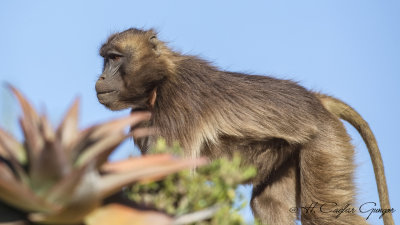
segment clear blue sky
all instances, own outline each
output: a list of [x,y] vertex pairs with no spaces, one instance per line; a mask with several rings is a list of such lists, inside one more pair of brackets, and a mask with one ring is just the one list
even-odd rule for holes
[[[369,123],[375,133],[381,149],[386,171],[392,206],[398,211],[394,213],[395,220],[400,223],[400,148],[399,144],[400,108],[400,1],[338,1],[251,1],[170,1],[154,0],[145,1],[1,1],[0,9],[0,82],[7,81],[21,89],[34,103],[38,108],[45,106],[53,122],[57,123],[76,95],[82,97],[81,124],[85,127],[95,122],[127,114],[127,110],[117,113],[109,111],[97,102],[94,87],[97,76],[101,73],[102,61],[98,54],[99,45],[112,33],[131,27],[157,28],[160,33],[160,38],[169,42],[171,47],[186,53],[199,55],[214,62],[219,67],[228,70],[272,75],[281,78],[288,78],[296,80],[309,89],[320,91],[339,97],[357,109]],[[361,139],[354,129],[347,126],[356,147],[358,202],[378,201],[372,166],[366,149]],[[15,119],[19,109],[1,86],[0,99],[0,126],[16,127]],[[127,142],[114,157],[118,158],[134,152],[132,143]],[[383,224],[375,214],[369,221],[373,224]]]

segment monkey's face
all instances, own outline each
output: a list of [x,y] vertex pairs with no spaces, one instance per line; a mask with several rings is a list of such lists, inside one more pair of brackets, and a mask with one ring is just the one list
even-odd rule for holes
[[112,35],[104,45],[100,48],[100,54],[104,59],[103,72],[96,83],[96,91],[99,102],[112,110],[119,110],[127,108],[138,109],[145,109],[149,108],[149,99],[151,94],[158,84],[163,80],[165,76],[159,72],[161,64],[159,55],[156,50],[157,48],[157,42],[153,31],[144,31],[131,29],[126,31]]

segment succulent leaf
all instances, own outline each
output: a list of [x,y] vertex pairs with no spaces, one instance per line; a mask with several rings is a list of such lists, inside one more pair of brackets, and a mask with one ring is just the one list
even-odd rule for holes
[[31,185],[33,189],[40,193],[46,192],[47,190],[59,180],[71,171],[71,165],[67,160],[65,156],[65,152],[63,152],[61,146],[56,142],[50,142],[46,141],[43,149],[37,159],[34,167],[32,166],[30,170]]
[[[20,122],[24,135],[26,138],[26,147],[29,149],[28,154],[28,158],[37,158],[40,152],[43,148],[43,137],[40,136],[40,119],[37,113],[29,103],[20,92],[13,87],[9,86],[12,91],[17,98],[21,106],[23,112],[23,116],[20,120]],[[31,163],[30,166],[36,166]]]
[[87,225],[110,225],[114,224],[123,225],[145,225],[149,224],[166,225],[173,225],[173,219],[161,213],[154,211],[147,211],[134,209],[121,205],[114,204],[110,204],[95,211],[88,216],[85,220]]
[[101,168],[102,172],[108,173],[125,172],[131,170],[139,170],[145,166],[154,165],[152,164],[156,165],[173,159],[175,157],[174,156],[167,154],[159,154],[155,155],[145,155],[141,157],[133,157],[123,160],[105,163]]
[[137,124],[143,121],[149,120],[151,116],[151,114],[147,112],[137,112],[133,114],[132,115],[125,118],[114,120],[110,122],[100,125],[93,134],[92,138],[96,138],[100,136],[103,136],[107,134],[112,133],[116,131],[123,130],[127,125],[131,125],[132,126]]
[[[58,187],[67,187],[63,190],[57,190],[58,196],[52,195],[53,199],[59,202],[64,207],[59,210],[48,213],[45,212],[41,213],[34,213],[30,214],[30,219],[33,221],[45,224],[79,224],[83,220],[86,215],[96,208],[100,206],[102,201],[97,190],[97,185],[100,175],[95,168],[94,163],[93,163],[83,170],[84,174],[78,181],[79,185],[70,185],[65,185],[68,183],[64,183]],[[64,194],[60,191],[67,191]],[[71,188],[70,190],[66,189],[69,187]]]
[[0,157],[2,157],[5,159],[10,159],[10,157],[16,159],[19,163],[24,164],[25,164],[27,159],[26,152],[23,146],[11,135],[5,131],[0,128]]
[[104,163],[109,155],[113,149],[117,147],[122,141],[128,137],[124,132],[124,129],[128,126],[133,126],[144,120],[148,120],[150,117],[150,113],[143,113],[141,112],[121,119],[117,119],[98,126],[94,127],[88,136],[87,139],[89,143],[98,141],[96,143],[90,146],[84,151],[80,155],[75,164],[78,166],[84,165],[86,163],[96,158],[100,163]]
[[84,173],[87,173],[89,164],[87,164],[87,165],[74,170],[53,186],[46,194],[46,199],[51,202],[58,203],[62,203],[60,204],[67,202],[75,192],[75,191],[80,184],[81,186],[81,182],[83,178],[86,174]]
[[75,164],[77,167],[82,166],[83,166],[88,163],[89,163],[93,160],[97,160],[99,162],[98,164],[105,162],[109,154],[127,137],[125,134],[121,133],[115,133],[117,134],[112,134],[109,136],[105,137],[98,141],[94,144],[86,149],[77,160]]
[[70,148],[72,143],[77,139],[79,132],[78,125],[78,121],[79,105],[80,101],[79,98],[77,98],[63,119],[61,124],[56,131],[58,139],[61,141],[61,144],[63,148],[68,149]]
[[5,202],[15,207],[28,211],[51,211],[57,209],[57,205],[52,205],[40,198],[25,185],[17,181],[13,175],[11,171],[4,163],[0,162],[0,199]]
[[22,167],[22,165],[26,164],[26,157],[25,150],[21,144],[16,141],[13,137],[6,132],[1,129],[0,130],[0,159],[4,160],[11,164],[12,167],[17,174],[17,177],[21,180],[26,184],[28,183],[28,177],[26,173]]

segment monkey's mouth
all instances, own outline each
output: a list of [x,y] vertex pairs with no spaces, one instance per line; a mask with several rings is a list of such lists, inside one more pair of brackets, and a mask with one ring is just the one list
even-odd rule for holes
[[113,102],[116,98],[118,93],[119,92],[114,90],[112,91],[107,91],[97,92],[97,97],[100,103],[102,104],[106,104],[106,105],[111,102]]
[[113,90],[109,91],[107,91],[97,92],[97,96],[99,96],[104,95],[102,96],[109,94],[117,93],[119,91]]

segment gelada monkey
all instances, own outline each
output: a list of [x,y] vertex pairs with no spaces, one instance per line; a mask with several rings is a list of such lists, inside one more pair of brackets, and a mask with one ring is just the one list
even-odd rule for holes
[[[344,207],[348,204],[355,207],[354,162],[354,149],[340,119],[347,120],[358,130],[368,147],[373,164],[380,198],[381,208],[390,209],[387,188],[381,156],[374,137],[368,125],[356,111],[341,101],[332,97],[310,91],[292,81],[277,79],[270,77],[223,71],[213,66],[208,62],[197,57],[178,53],[159,40],[153,30],[128,29],[122,32],[111,35],[99,51],[104,60],[103,72],[96,83],[98,101],[113,111],[130,108],[134,111],[148,110],[152,112],[152,119],[144,126],[155,127],[158,135],[164,137],[168,143],[178,140],[188,157],[206,156],[212,159],[224,156],[231,156],[235,151],[242,155],[243,165],[254,165],[258,170],[257,176],[250,181],[253,186],[251,205],[254,214],[262,223],[278,225],[295,224],[296,218],[301,220],[303,225],[312,224],[367,224],[366,219],[355,213],[344,213],[337,217],[331,210]],[[290,212],[290,208],[310,205],[314,203],[325,204],[322,212],[308,213],[303,210],[298,214]],[[157,137],[149,137],[135,140],[141,150],[144,154]],[[395,224],[389,212],[383,216],[385,225]]]

